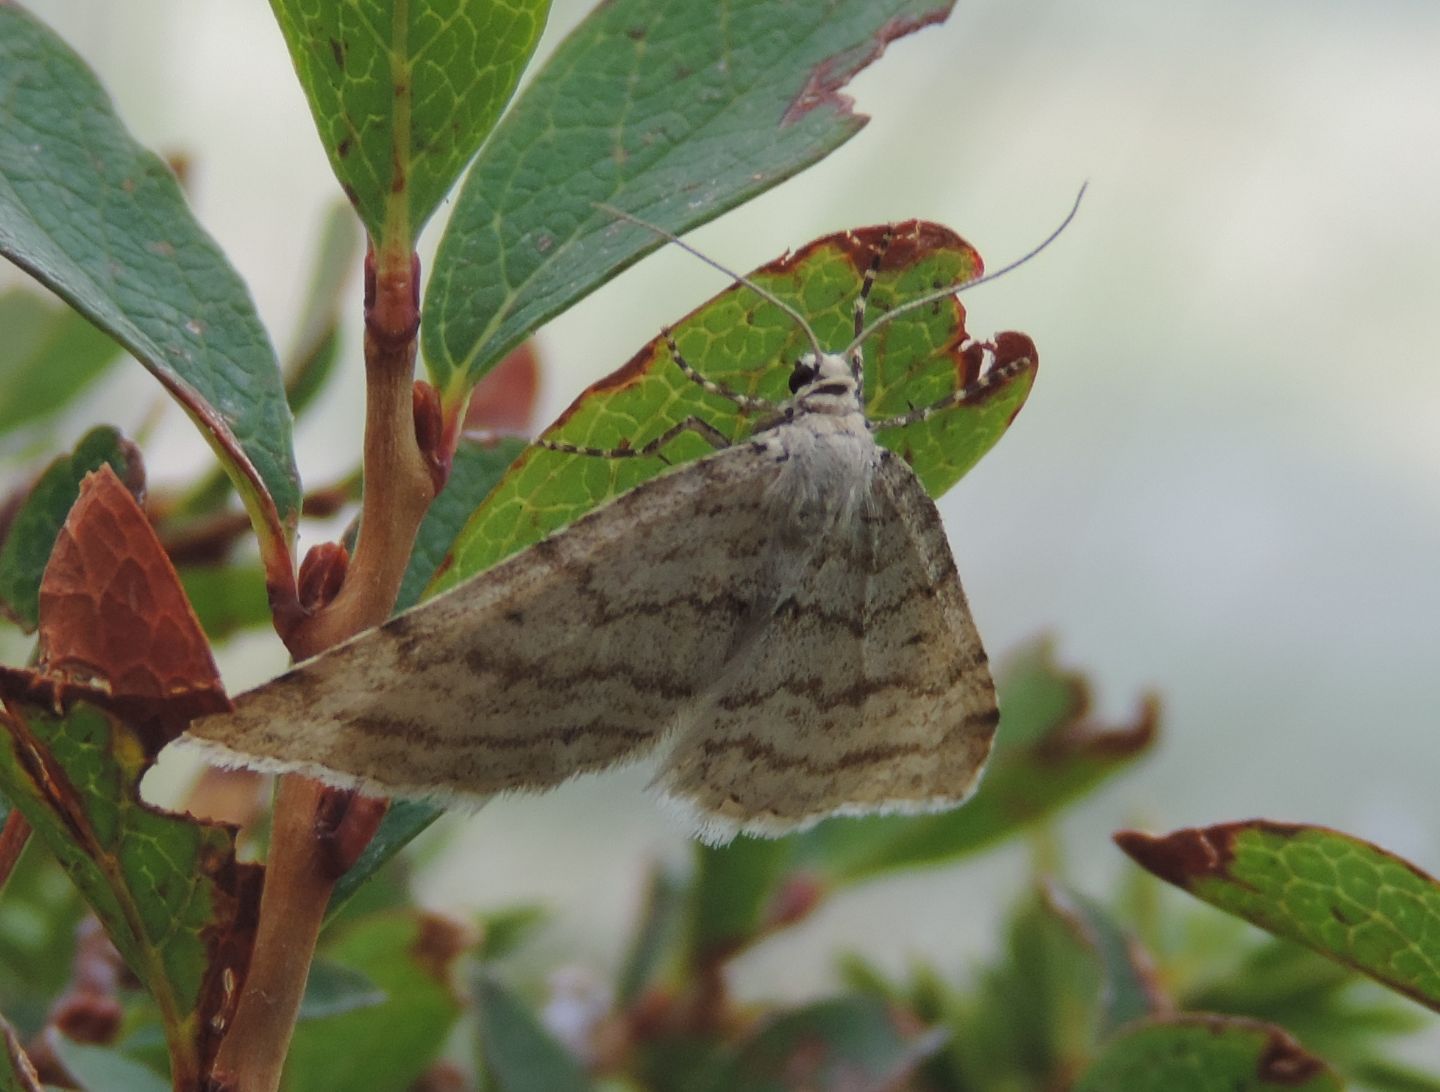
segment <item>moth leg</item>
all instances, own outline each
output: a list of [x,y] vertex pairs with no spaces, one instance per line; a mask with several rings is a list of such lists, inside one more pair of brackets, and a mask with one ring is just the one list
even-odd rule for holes
[[[695,432],[718,450],[731,446],[732,441],[707,421],[693,414],[640,447],[596,448],[540,439],[538,445],[557,452],[607,458],[624,458],[656,456],[672,440],[684,432]],[[771,400],[744,395],[706,377],[686,361],[680,351],[670,328],[666,327],[661,332],[676,365],[685,377],[707,392],[728,399],[743,410],[761,410],[773,412],[778,408]]]
[[772,411],[777,407],[769,399],[757,398],[734,391],[729,388],[706,377],[693,368],[684,358],[680,351],[670,328],[664,327],[662,333],[673,360],[682,373],[699,387],[709,393],[724,397],[743,409]]
[[[861,287],[853,303],[853,337],[859,340],[865,331],[865,319],[868,300],[883,260],[893,240],[893,228],[887,227],[863,276]],[[850,364],[857,383],[861,382],[863,355],[858,344],[851,354]]]
[[1011,359],[987,369],[974,383],[952,393],[934,404],[914,409],[905,414],[886,419],[867,421],[870,431],[904,427],[922,422],[937,413],[963,403],[979,400],[995,388],[1003,384],[1032,365],[1030,358],[1021,356]]
[[707,421],[691,415],[640,447],[620,447],[609,449],[595,448],[541,439],[536,441],[537,445],[557,452],[603,458],[630,458],[655,456],[671,441],[684,432],[694,432],[718,450],[731,447],[732,441]]
[[854,337],[859,338],[865,331],[865,317],[868,300],[883,260],[893,240],[893,229],[888,225],[864,274],[861,287],[853,304],[854,318]]

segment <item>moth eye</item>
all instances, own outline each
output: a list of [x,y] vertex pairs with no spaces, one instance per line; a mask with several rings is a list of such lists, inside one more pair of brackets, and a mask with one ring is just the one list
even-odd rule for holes
[[796,363],[789,380],[789,389],[792,394],[798,393],[799,389],[812,382],[818,374],[817,368],[806,360],[802,359]]

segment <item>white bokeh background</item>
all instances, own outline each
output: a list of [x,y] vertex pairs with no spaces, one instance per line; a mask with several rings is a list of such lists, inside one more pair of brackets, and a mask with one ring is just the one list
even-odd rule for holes
[[[978,622],[994,655],[1044,631],[1095,680],[1102,712],[1126,717],[1147,688],[1163,695],[1165,737],[1153,759],[1072,814],[1062,841],[1074,880],[1100,895],[1125,866],[1108,832],[1135,822],[1156,830],[1254,816],[1325,823],[1374,839],[1440,872],[1440,574],[1440,45],[1440,5],[1415,2],[1138,3],[962,0],[949,23],[901,41],[848,89],[873,123],[826,162],[691,237],[719,260],[748,269],[829,230],[925,216],[954,226],[997,264],[1026,250],[1054,226],[1084,180],[1091,186],[1077,222],[1041,259],[969,298],[973,330],[1025,329],[1041,347],[1042,371],[1030,403],[999,447],[940,503]],[[138,137],[157,149],[191,155],[194,206],[241,271],[282,348],[296,320],[320,213],[337,194],[267,5],[255,0],[27,0],[98,69]],[[488,807],[431,854],[423,882],[426,901],[460,909],[542,900],[558,913],[544,941],[554,955],[603,968],[613,962],[647,862],[683,858],[683,839],[641,792],[644,776],[631,771]],[[958,970],[985,957],[996,917],[1024,880],[1023,851],[848,893],[795,933],[750,955],[740,970],[745,990],[798,997],[824,986],[836,947],[861,946],[895,970],[923,952]],[[723,279],[674,251],[653,257],[543,330],[545,417],[723,284]],[[355,458],[362,400],[355,338],[341,379],[299,434],[301,469],[312,483],[344,472]],[[230,651],[224,665],[232,687],[261,680],[284,660],[277,642],[262,635]],[[179,416],[147,451],[155,474],[206,456]],[[96,401],[97,416],[132,426],[147,408],[131,375]],[[542,53],[585,11],[583,0],[558,0]]]

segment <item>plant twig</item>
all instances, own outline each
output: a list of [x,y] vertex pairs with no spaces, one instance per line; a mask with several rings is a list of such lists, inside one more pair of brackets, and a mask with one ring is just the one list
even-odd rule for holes
[[3,828],[0,828],[0,890],[6,884],[28,841],[32,829],[23,815],[17,810],[12,809],[5,817]]
[[[361,530],[345,581],[334,600],[281,633],[295,659],[308,658],[387,618],[393,607],[418,527],[439,486],[416,435],[413,370],[418,326],[418,265],[409,254],[384,257],[373,252],[366,258],[366,361],[367,398]],[[282,778],[276,797],[272,838],[254,953],[232,1027],[220,1049],[215,1070],[218,1086],[243,1092],[272,1092],[277,1089],[315,946],[334,884],[368,843],[384,814],[384,803],[333,789],[294,774]]]

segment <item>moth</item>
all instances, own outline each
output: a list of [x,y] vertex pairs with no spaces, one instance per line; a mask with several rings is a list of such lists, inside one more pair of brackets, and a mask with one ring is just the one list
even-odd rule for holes
[[[854,303],[854,338],[841,351],[826,351],[801,313],[746,277],[726,273],[790,315],[810,341],[789,375],[790,399],[778,405],[730,390],[693,370],[667,331],[670,356],[689,380],[769,418],[734,445],[704,420],[686,419],[647,445],[610,451],[550,443],[553,449],[600,458],[651,456],[683,430],[698,433],[718,449],[652,478],[462,584],[236,698],[234,712],[195,721],[189,733],[223,761],[309,775],[376,794],[455,799],[553,787],[576,775],[660,753],[653,785],[704,840],[720,843],[740,832],[775,837],[834,815],[931,811],[958,805],[976,788],[1000,717],[986,659],[936,507],[904,459],[874,442],[875,430],[909,425],[958,402],[982,398],[1033,362],[1023,357],[988,360],[975,382],[939,403],[890,420],[867,420],[863,403],[863,342],[886,322],[1000,273],[940,289],[897,306],[866,329],[866,304],[881,257],[875,256]],[[685,242],[652,228],[717,268]]]

